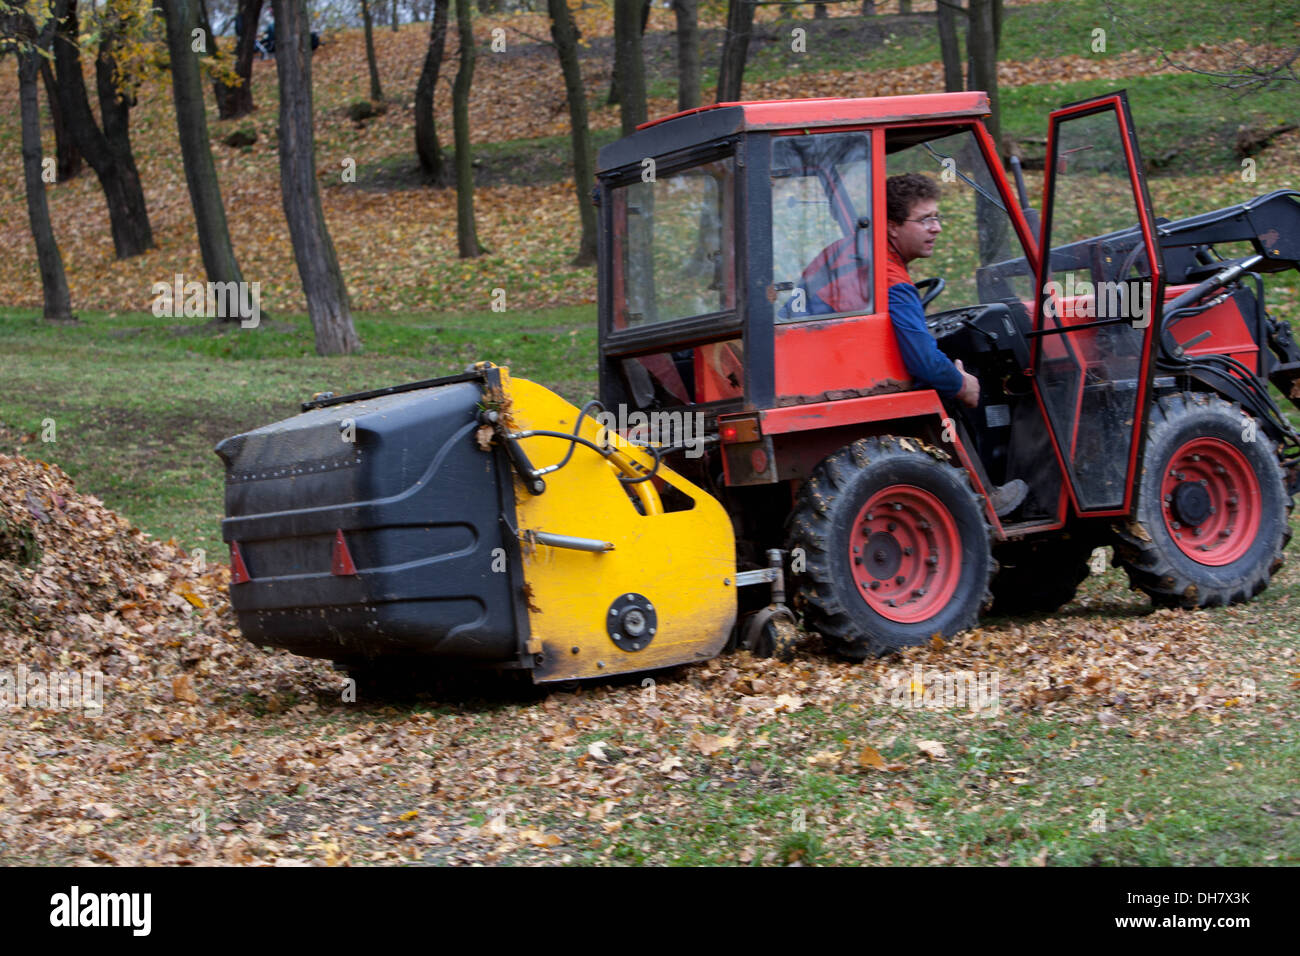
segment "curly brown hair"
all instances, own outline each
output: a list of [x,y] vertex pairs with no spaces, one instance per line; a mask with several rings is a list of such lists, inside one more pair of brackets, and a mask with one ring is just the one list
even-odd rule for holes
[[941,194],[938,184],[927,176],[917,173],[908,173],[889,177],[886,182],[887,216],[891,222],[900,223],[908,219],[914,204],[926,200],[938,200]]

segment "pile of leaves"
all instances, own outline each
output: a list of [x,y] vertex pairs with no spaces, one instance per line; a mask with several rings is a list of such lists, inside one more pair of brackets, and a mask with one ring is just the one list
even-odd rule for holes
[[[238,635],[226,597],[229,570],[147,536],[74,486],[58,467],[19,457],[0,459],[0,674],[83,670],[103,673],[103,712],[0,708],[0,851],[5,862],[280,864],[551,862],[621,859],[666,826],[687,834],[710,825],[700,801],[726,801],[732,862],[798,862],[801,849],[782,848],[783,819],[746,815],[745,808],[792,791],[809,774],[832,775],[853,802],[850,812],[822,822],[824,839],[865,860],[888,860],[892,845],[935,835],[918,808],[927,777],[964,759],[981,734],[1023,719],[1058,721],[1076,728],[1060,760],[1087,749],[1095,735],[1147,736],[1154,720],[1203,713],[1215,725],[1253,707],[1214,633],[1233,624],[1201,612],[1083,614],[979,629],[884,660],[853,664],[835,660],[810,637],[792,663],[759,660],[742,653],[654,675],[545,693],[487,690],[465,677],[433,681],[415,704],[363,685],[357,696],[329,665],[249,646]],[[995,707],[929,708],[930,674],[997,676]],[[1040,772],[1027,764],[1005,773],[974,764],[961,778],[972,812]],[[880,814],[907,821],[885,840],[878,838]]]

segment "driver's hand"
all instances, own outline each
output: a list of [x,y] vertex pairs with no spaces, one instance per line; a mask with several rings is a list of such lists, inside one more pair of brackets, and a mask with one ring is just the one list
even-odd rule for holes
[[978,379],[969,373],[965,372],[962,360],[956,360],[954,364],[963,377],[963,385],[956,398],[968,407],[974,408],[978,406],[979,400],[980,387]]

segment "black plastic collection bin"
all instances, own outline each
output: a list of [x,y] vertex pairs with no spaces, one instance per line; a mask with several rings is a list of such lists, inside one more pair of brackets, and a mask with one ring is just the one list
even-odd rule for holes
[[303,655],[357,662],[378,656],[455,658],[465,662],[508,665],[521,661],[527,637],[526,611],[517,605],[520,575],[513,533],[514,495],[508,464],[499,448],[481,449],[475,438],[482,398],[481,383],[461,375],[451,382],[375,396],[343,397],[288,419],[224,440],[215,449],[226,465],[224,538],[232,550],[231,600],[244,636],[255,644],[282,647]]

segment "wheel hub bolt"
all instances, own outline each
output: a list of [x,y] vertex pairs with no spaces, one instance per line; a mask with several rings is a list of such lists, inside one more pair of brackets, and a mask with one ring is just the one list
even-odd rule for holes
[[867,521],[874,520],[874,512],[868,511],[865,516]]
[[1216,507],[1212,505],[1209,508],[1209,513],[1211,514],[1215,514],[1216,512]]
[[1200,479],[1199,484],[1203,487],[1208,487],[1208,480],[1204,479]]
[[1221,465],[1216,465],[1213,470],[1216,475],[1222,475],[1226,473],[1226,469]]
[[895,584],[900,586],[904,584],[905,580],[904,576],[898,575],[895,579]]
[[891,504],[892,509],[896,512],[901,511],[902,507],[901,503],[896,502]]
[[1201,460],[1201,456],[1198,454],[1194,454],[1190,456],[1191,462],[1198,462]]
[[896,523],[891,521],[887,523],[886,527],[887,531],[892,532],[896,530]]
[[902,552],[904,556],[912,556],[913,552],[913,548],[909,546],[908,547],[904,547]]
[[924,596],[926,592],[924,588],[917,588],[912,591],[912,596],[916,598],[920,598]]
[[871,590],[877,590],[880,586],[880,581],[872,581],[869,586]]
[[1228,498],[1226,503],[1230,506],[1236,506],[1238,503],[1238,499],[1235,495]]
[[929,566],[937,566],[938,561],[937,557],[933,556],[928,556],[925,563]]
[[927,521],[921,520],[917,525],[920,530],[929,530],[930,525]]
[[1171,522],[1171,527],[1175,530],[1181,529],[1181,524],[1176,521]]
[[1232,532],[1229,529],[1225,529],[1219,532],[1219,538],[1228,538]]

